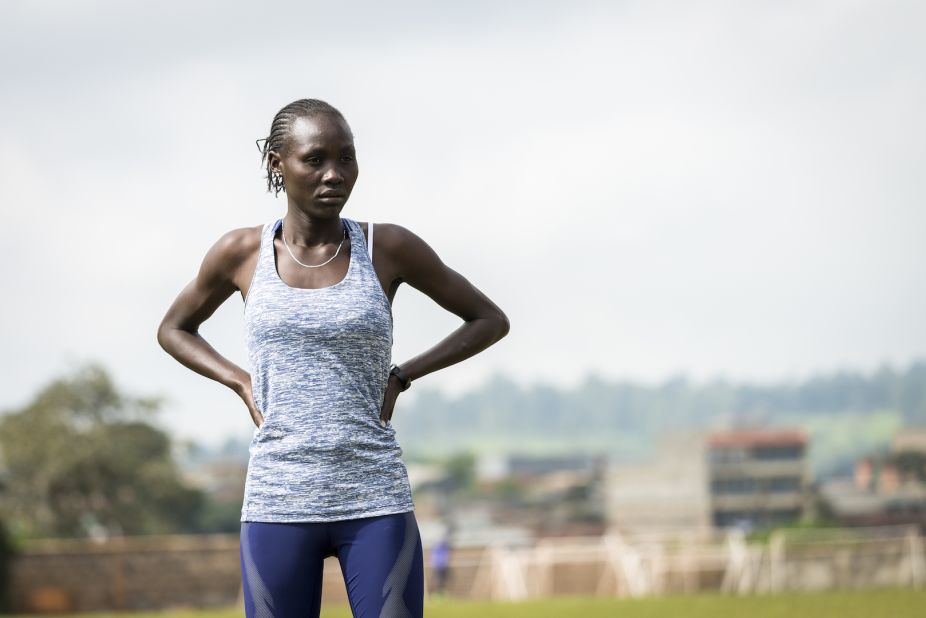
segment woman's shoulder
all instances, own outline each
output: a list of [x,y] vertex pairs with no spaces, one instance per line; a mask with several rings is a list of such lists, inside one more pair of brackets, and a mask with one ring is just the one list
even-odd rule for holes
[[223,233],[212,245],[202,260],[198,276],[203,286],[226,286],[230,283],[238,288],[239,274],[246,264],[253,262],[259,250],[262,226],[236,228]]
[[[374,230],[374,245],[378,245],[388,249],[399,249],[416,236],[406,227],[399,224],[387,222],[372,222]],[[370,222],[361,222],[357,221],[366,236],[369,237]]]
[[239,264],[256,253],[259,250],[262,232],[265,224],[260,224],[255,226],[234,228],[222,234],[215,243],[214,249],[221,259],[230,265]]
[[406,226],[396,223],[374,222],[373,235],[374,252],[378,256],[384,256],[386,260],[380,260],[380,265],[384,261],[392,266],[396,273],[404,279],[408,279],[410,273],[423,270],[440,268],[441,262],[437,254],[424,239]]

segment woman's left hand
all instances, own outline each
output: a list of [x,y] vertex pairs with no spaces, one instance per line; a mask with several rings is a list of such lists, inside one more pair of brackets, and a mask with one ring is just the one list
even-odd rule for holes
[[388,422],[390,422],[393,414],[395,402],[398,396],[402,391],[401,383],[396,375],[390,373],[380,415],[380,424],[385,427]]

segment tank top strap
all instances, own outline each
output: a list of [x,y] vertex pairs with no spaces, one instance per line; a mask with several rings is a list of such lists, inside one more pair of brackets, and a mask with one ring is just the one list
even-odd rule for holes
[[367,252],[372,263],[373,250],[372,252],[373,242],[373,237],[374,223],[372,222],[368,222],[367,241]]
[[361,226],[356,220],[348,218],[343,218],[345,225],[349,226],[350,230],[352,253],[357,253],[355,255],[358,268],[358,278],[369,281],[372,275],[375,279],[375,272],[372,268],[370,227],[368,227],[367,243],[364,243],[364,235]]
[[254,292],[265,285],[269,277],[273,271],[268,269],[275,269],[272,252],[272,240],[273,234],[276,228],[283,219],[279,218],[265,223],[262,229],[257,261],[248,290],[248,294],[245,300],[243,311],[246,312],[248,305],[248,301],[254,296]]
[[273,240],[277,230],[282,222],[282,216],[265,224],[262,232],[259,259],[259,266],[262,278],[266,278],[272,270],[275,270],[275,266],[273,252]]
[[367,242],[363,243],[363,233],[359,223],[351,219],[345,219],[351,226],[355,241],[352,245],[352,250],[356,252],[356,258],[357,272],[356,276],[357,284],[363,288],[363,294],[372,295],[382,306],[391,321],[392,319],[392,306],[384,291],[372,261],[372,238],[373,222],[368,223]]

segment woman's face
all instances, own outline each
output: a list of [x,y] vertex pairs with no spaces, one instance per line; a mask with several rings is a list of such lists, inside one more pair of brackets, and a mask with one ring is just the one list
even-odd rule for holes
[[300,117],[294,120],[290,134],[284,143],[283,153],[270,154],[271,168],[283,174],[286,192],[289,198],[305,212],[324,218],[338,216],[349,197],[359,172],[352,136],[349,128],[339,116],[327,112],[307,117]]

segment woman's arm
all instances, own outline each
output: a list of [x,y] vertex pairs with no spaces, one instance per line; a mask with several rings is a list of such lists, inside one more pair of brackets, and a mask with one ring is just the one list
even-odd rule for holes
[[400,364],[405,373],[413,380],[466,359],[487,348],[509,333],[509,319],[498,306],[460,274],[446,265],[426,242],[409,230],[398,224],[377,224],[377,238],[389,257],[394,277],[425,293],[442,307],[462,318],[464,322],[460,327],[428,350]]
[[182,290],[168,310],[158,328],[157,340],[163,349],[185,366],[232,389],[244,400],[257,424],[263,421],[262,414],[254,408],[251,396],[251,378],[249,373],[217,352],[198,332],[200,325],[210,317],[220,305],[239,289],[244,264],[250,262],[256,254],[260,239],[259,230],[256,235],[254,228],[240,228],[227,233],[220,238],[207,253],[196,277]]

